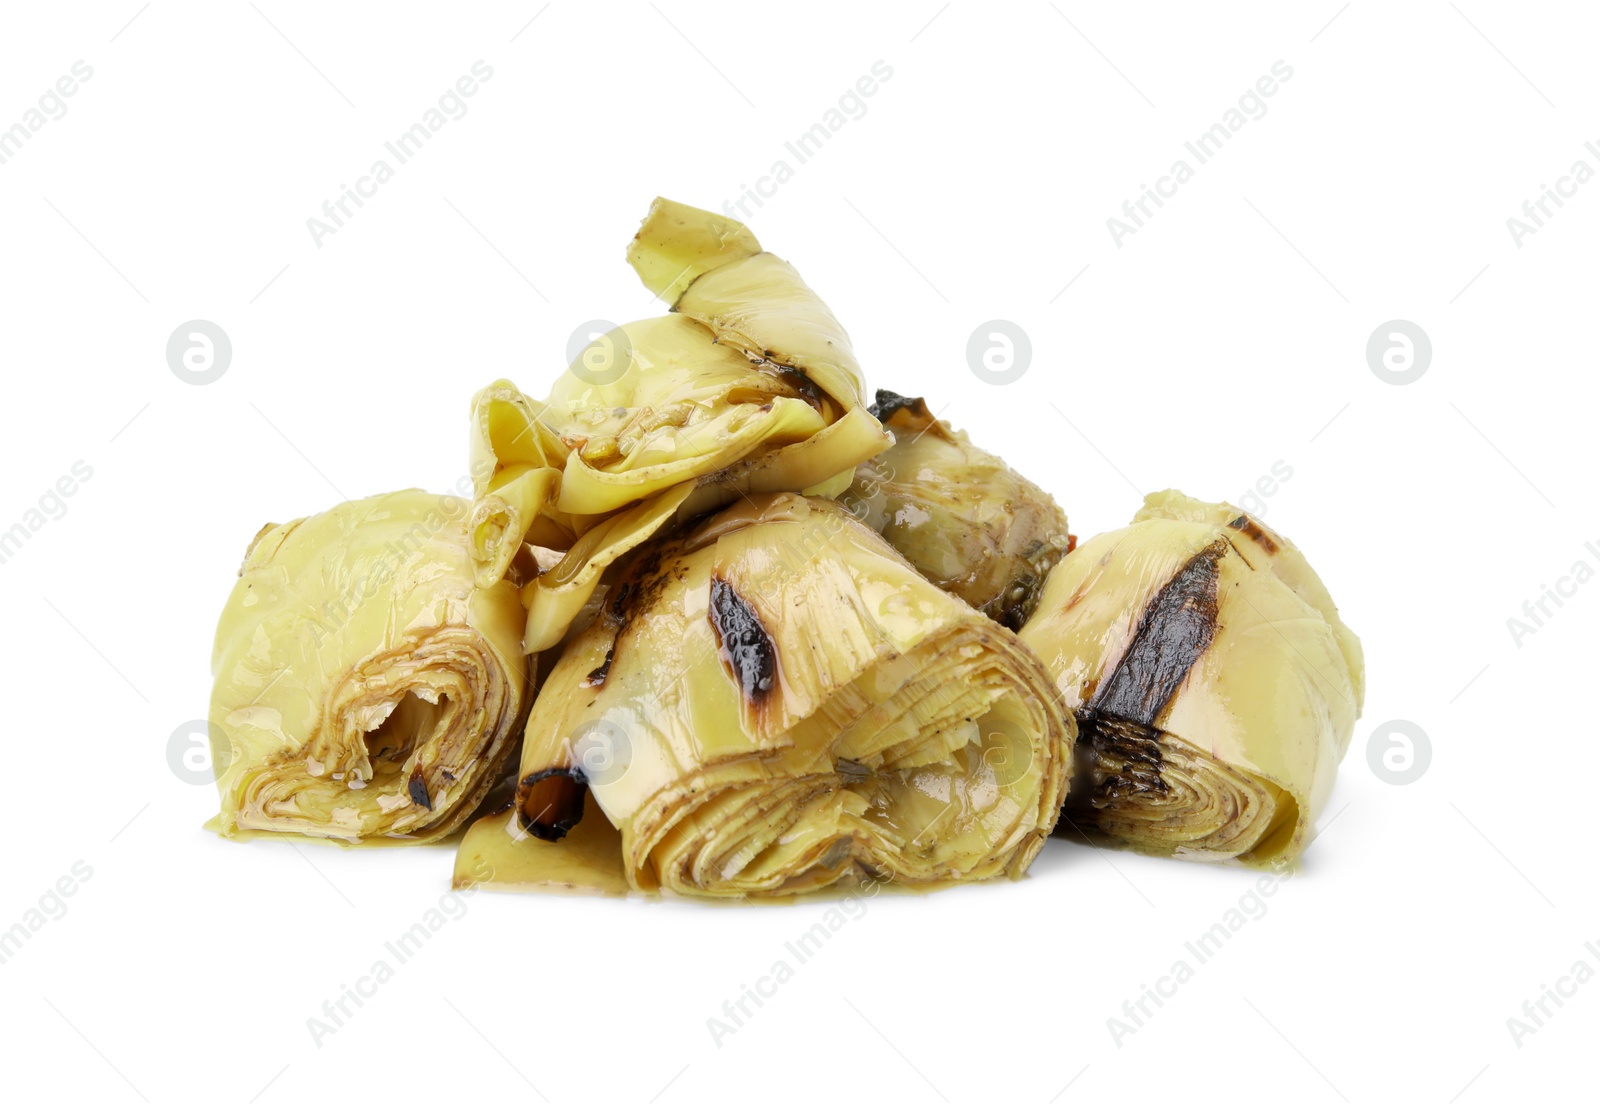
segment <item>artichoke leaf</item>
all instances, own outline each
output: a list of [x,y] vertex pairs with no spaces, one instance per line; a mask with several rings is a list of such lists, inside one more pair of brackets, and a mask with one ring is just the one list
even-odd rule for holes
[[558,839],[581,825],[583,790],[621,835],[622,868],[632,889],[709,896],[787,895],[854,880],[880,877],[921,886],[1023,873],[1056,819],[1075,730],[1039,661],[1006,630],[924,580],[876,535],[831,501],[775,493],[749,498],[688,532],[638,548],[609,588],[601,617],[572,640],[545,682],[525,733],[516,809],[522,828],[535,838]]
[[[893,439],[861,402],[862,376],[842,327],[789,265],[766,253],[743,225],[682,205],[658,199],[629,249],[629,260],[649,287],[675,305],[674,313],[617,326],[580,351],[544,400],[534,400],[503,379],[478,392],[473,404],[471,456],[475,495],[471,531],[476,580],[483,588],[505,579],[516,580],[530,606],[524,640],[530,653],[559,643],[613,561],[671,523],[714,511],[747,494],[782,492],[832,497],[843,493],[860,463],[889,447]],[[528,578],[559,562],[561,586]],[[581,560],[602,550],[608,556],[585,570]]]
[[743,224],[721,215],[659,197],[653,202],[627,250],[627,260],[650,292],[670,305],[675,302],[689,284],[706,271],[730,261],[760,253],[762,248],[753,233]]
[[1072,544],[1066,517],[1050,495],[1008,467],[1002,459],[973,445],[966,435],[930,413],[924,399],[905,397],[880,389],[872,411],[895,436],[895,444],[887,451],[862,463],[840,501],[904,555],[924,576],[1011,629],[1019,630],[1033,610],[1046,577]]
[[1018,636],[1042,658],[1079,723],[1077,784],[1061,826],[1139,850],[1199,860],[1265,865],[1298,857],[1329,794],[1361,708],[1364,683],[1360,640],[1343,624],[1326,589],[1300,552],[1283,537],[1232,505],[1208,504],[1169,490],[1149,496],[1131,526],[1090,539],[1065,557],[1048,578],[1035,613]]
[[522,607],[515,587],[506,581],[478,589],[466,502],[413,489],[346,503],[312,517],[264,529],[252,544],[218,623],[213,654],[214,684],[210,710],[221,811],[216,827],[225,837],[264,830],[351,842],[387,838],[421,841],[443,837],[469,816],[511,758],[527,698],[528,662],[521,649]]
[[[864,377],[846,333],[830,310],[787,261],[763,250],[743,226],[711,213],[659,198],[648,212],[628,259],[649,289],[672,305],[672,310],[705,325],[720,343],[741,351],[751,360],[797,378],[802,388],[811,385],[847,411],[866,406]],[[668,271],[675,275],[668,282],[661,279]]]

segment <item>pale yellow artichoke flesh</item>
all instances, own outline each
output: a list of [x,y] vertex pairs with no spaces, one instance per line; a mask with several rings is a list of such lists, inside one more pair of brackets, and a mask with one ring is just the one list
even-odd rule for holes
[[[552,799],[551,780],[583,786],[621,837],[621,867],[633,889],[710,896],[779,896],[869,877],[925,886],[1022,873],[1041,846],[1059,811],[1074,732],[1040,663],[1009,632],[924,580],[876,535],[831,501],[782,494],[753,497],[681,537],[640,550],[609,594],[603,615],[570,644],[543,686],[525,733],[517,811],[523,827],[552,838],[573,828],[572,793]],[[560,843],[540,842],[517,852],[509,820],[468,834],[475,850],[496,846],[494,886],[523,887],[570,883],[550,876]]]
[[[743,225],[681,204],[657,200],[629,250],[629,260],[649,288],[672,302],[675,313],[620,326],[580,353],[543,402],[526,396],[507,380],[485,387],[473,401],[471,458],[476,499],[471,530],[478,583],[485,586],[515,575],[529,545],[567,556],[558,596],[538,574],[523,587],[529,610],[523,647],[532,654],[561,641],[572,618],[598,587],[608,565],[668,524],[720,508],[742,495],[781,491],[834,497],[846,488],[857,465],[890,445],[891,438],[862,403],[861,373],[843,329],[790,265],[766,253]],[[585,535],[626,513],[627,522],[613,522],[605,537],[580,546]],[[582,549],[605,552],[610,559],[585,569]],[[602,345],[608,370],[598,373],[590,353]]]
[[389,838],[425,840],[442,837],[468,817],[513,754],[526,698],[528,662],[521,649],[523,607],[511,582],[477,589],[469,534],[469,503],[412,489],[346,503],[318,515],[262,530],[252,544],[217,626],[212,668],[215,679],[209,715],[221,808],[216,827],[223,835],[268,831],[350,841]]
[[788,262],[764,250],[745,227],[723,216],[659,198],[647,214],[627,256],[646,287],[679,313],[706,326],[719,343],[741,351],[752,361],[812,385],[848,411],[866,406],[864,377],[849,338],[835,316]]
[[516,811],[508,808],[485,816],[471,824],[456,853],[452,885],[456,888],[490,887],[505,890],[592,895],[624,895],[631,891],[622,864],[621,836],[589,800],[587,816],[559,841],[543,841],[522,829]]
[[972,444],[966,435],[930,413],[924,400],[878,390],[874,411],[896,438],[890,450],[863,462],[840,502],[881,535],[927,578],[1013,630],[1019,630],[1033,611],[1046,576],[1070,546],[1067,518],[1050,495],[1007,466],[1001,458]]
[[1199,860],[1232,860],[1258,865],[1299,856],[1325,803],[1361,708],[1364,682],[1360,642],[1341,620],[1326,589],[1297,548],[1257,520],[1227,504],[1210,504],[1170,491],[1149,496],[1131,527],[1094,537],[1066,556],[1049,576],[1036,611],[1019,636],[1045,662],[1080,726],[1078,780],[1061,825],[1141,850]]

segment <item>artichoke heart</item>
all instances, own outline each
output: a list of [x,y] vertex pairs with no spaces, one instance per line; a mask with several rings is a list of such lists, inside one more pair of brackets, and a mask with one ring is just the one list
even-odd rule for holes
[[[608,592],[600,617],[575,637],[545,682],[528,723],[512,814],[480,820],[463,843],[457,879],[491,857],[494,876],[487,883],[504,887],[572,887],[612,890],[620,876],[634,890],[728,897],[790,894],[868,877],[919,885],[1022,875],[1052,828],[1063,797],[1075,730],[1042,666],[1014,635],[922,578],[877,535],[833,501],[779,493],[752,497],[670,540],[659,540],[636,551]],[[594,837],[579,827],[587,790],[591,820],[601,816],[620,831],[620,859],[591,865],[586,881],[574,881],[579,858],[592,856]],[[562,853],[570,829],[590,853]]]
[[352,841],[385,837],[426,840],[445,835],[469,816],[510,760],[528,696],[528,661],[521,649],[523,610],[517,590],[508,580],[479,590],[468,535],[468,504],[460,499],[411,490],[349,502],[309,518],[264,528],[253,541],[218,623],[213,654],[212,739],[221,810],[216,826],[226,837],[257,830]]
[[895,446],[859,466],[852,485],[839,499],[859,518],[881,534],[924,576],[1011,629],[1020,629],[1034,609],[1046,576],[1071,546],[1066,517],[1050,495],[1008,467],[1000,458],[973,445],[966,435],[931,415],[923,398],[908,398],[880,389],[872,411],[895,436]]
[[[629,260],[649,289],[669,299],[673,313],[617,326],[582,349],[542,402],[526,396],[507,380],[485,387],[473,401],[471,457],[476,496],[471,531],[478,582],[485,587],[508,577],[524,584],[529,611],[524,648],[534,654],[559,642],[610,566],[673,520],[689,519],[729,504],[743,494],[786,492],[835,497],[847,487],[857,466],[893,441],[864,403],[861,372],[843,328],[789,264],[764,251],[743,225],[681,204],[656,200],[629,250]],[[561,557],[556,574],[518,573],[518,558],[528,544]]]
[[1231,504],[1208,504],[1169,490],[1149,496],[1130,527],[1098,536],[1069,553],[1048,577],[1035,613],[1019,636],[1046,664],[1080,726],[1073,795],[1060,826],[1143,851],[1194,859],[1263,865],[1299,856],[1327,799],[1365,694],[1360,640],[1341,622],[1331,597],[1302,554],[1288,541]]

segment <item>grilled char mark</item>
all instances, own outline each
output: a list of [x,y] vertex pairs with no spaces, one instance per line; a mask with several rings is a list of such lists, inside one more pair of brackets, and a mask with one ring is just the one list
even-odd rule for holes
[[543,841],[558,841],[580,822],[583,814],[587,780],[582,770],[574,766],[541,770],[530,774],[521,780],[517,791],[516,804],[519,821],[524,830]]
[[613,631],[613,637],[601,665],[592,670],[582,683],[584,687],[597,688],[603,686],[614,662],[616,650],[624,632],[636,613],[652,601],[660,586],[662,558],[661,547],[653,543],[645,546],[630,558],[607,598],[600,617]]
[[1115,670],[1103,679],[1087,707],[1095,714],[1119,717],[1146,726],[1151,725],[1214,638],[1218,611],[1219,562],[1230,547],[1225,539],[1219,539],[1190,558],[1147,604],[1137,629]]
[[415,765],[408,781],[408,793],[413,803],[432,812],[433,805],[419,765]]
[[929,418],[924,398],[903,396],[885,389],[877,389],[876,394],[876,402],[868,407],[869,412],[882,423],[887,423],[897,413],[902,410],[908,410],[915,416],[925,419]]
[[772,360],[772,355],[769,350],[767,357],[781,380],[792,389],[814,409],[820,413],[823,409],[824,394],[804,371]]
[[1067,547],[1036,539],[1022,555],[1027,568],[1009,583],[1003,592],[981,608],[983,612],[1016,633],[1033,615],[1046,579],[1054,567],[1070,548],[1074,539],[1069,534]]
[[757,703],[765,699],[775,687],[776,665],[776,647],[754,608],[726,580],[711,578],[708,618],[717,637],[722,658],[728,663],[746,703]]
[[615,638],[608,647],[602,664],[593,669],[583,681],[581,686],[588,687],[599,687],[604,685],[614,660],[616,644]]
[[[1092,807],[1099,808],[1124,797],[1154,794],[1166,795],[1171,790],[1160,774],[1164,763],[1159,740],[1159,732],[1155,728],[1110,716],[1092,716],[1086,720],[1086,728],[1092,737],[1085,767],[1098,779],[1093,793],[1086,797]],[[1103,764],[1108,761],[1117,766],[1108,772]]]
[[1269,555],[1276,554],[1279,549],[1277,542],[1253,519],[1246,514],[1242,514],[1227,524],[1230,528],[1241,532],[1254,541]]
[[1044,581],[1044,574],[1029,572],[1014,578],[1001,594],[981,607],[983,613],[1014,632],[1019,631],[1036,609],[1038,600]]
[[[518,784],[516,803],[520,823],[526,831],[545,841],[558,841],[582,820],[588,781],[582,770],[574,767],[553,767],[531,773]],[[614,633],[602,663],[589,673],[580,684],[586,688],[603,688],[615,660],[616,651],[632,619],[654,601],[664,583],[662,547],[651,542],[633,554],[605,602],[600,618]]]
[[[1160,775],[1163,763],[1159,730],[1153,726],[1186,676],[1215,638],[1218,609],[1219,561],[1231,547],[1226,538],[1217,540],[1190,558],[1147,604],[1135,632],[1116,668],[1102,679],[1080,715],[1080,768],[1089,770],[1095,789],[1075,806],[1080,811],[1088,803],[1097,809],[1124,797],[1168,793],[1168,786]],[[1118,767],[1106,771],[1106,762]]]

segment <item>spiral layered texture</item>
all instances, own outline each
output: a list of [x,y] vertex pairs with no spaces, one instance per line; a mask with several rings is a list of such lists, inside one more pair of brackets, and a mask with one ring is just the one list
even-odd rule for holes
[[711,896],[776,896],[866,877],[922,885],[1022,874],[1052,827],[1065,789],[1073,732],[1042,665],[1006,630],[923,579],[874,533],[832,501],[783,494],[753,497],[680,538],[641,550],[609,593],[602,617],[571,643],[541,690],[525,738],[516,811],[526,831],[556,839],[576,823],[572,795],[583,787],[621,835],[622,868],[632,888]]
[[1360,640],[1343,624],[1328,593],[1301,553],[1283,537],[1229,504],[1208,504],[1172,491],[1150,495],[1131,527],[1095,537],[1067,555],[1048,577],[1035,614],[1018,636],[1042,658],[1080,724],[1076,791],[1061,825],[1149,852],[1211,861],[1236,859],[1257,865],[1299,855],[1326,800],[1361,707],[1364,682]]
[[315,516],[262,530],[252,545],[219,621],[213,655],[214,685],[210,713],[223,833],[277,831],[352,841],[388,837],[426,840],[446,834],[470,814],[512,754],[527,695],[527,661],[520,648],[523,609],[513,584],[475,588],[465,501],[412,490],[350,502]]

